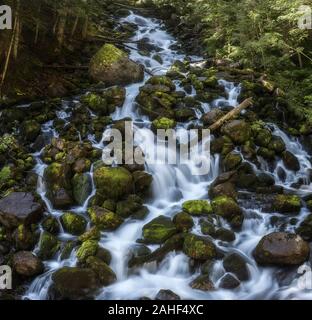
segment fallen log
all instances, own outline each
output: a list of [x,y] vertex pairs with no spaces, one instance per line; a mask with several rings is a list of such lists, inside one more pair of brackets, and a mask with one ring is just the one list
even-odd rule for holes
[[234,118],[238,115],[239,115],[241,111],[253,105],[253,99],[250,97],[242,102],[242,103],[229,112],[224,116],[217,121],[208,128],[211,132],[215,131],[216,130],[222,126],[225,122]]

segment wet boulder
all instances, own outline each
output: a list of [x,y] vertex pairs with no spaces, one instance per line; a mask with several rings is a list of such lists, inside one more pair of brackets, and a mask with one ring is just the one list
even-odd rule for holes
[[204,291],[211,291],[215,290],[214,284],[213,283],[210,279],[208,275],[200,275],[200,276],[193,280],[190,284],[190,286],[192,289]]
[[143,81],[144,75],[144,67],[134,62],[129,59],[126,53],[111,44],[105,44],[93,57],[90,62],[89,69],[89,73],[92,79],[98,82],[102,81],[105,85],[109,86],[120,85],[125,85],[137,82]]
[[55,256],[60,247],[60,244],[56,237],[51,234],[47,232],[43,232],[41,235],[39,242],[39,250],[38,255],[41,259],[46,260],[50,259]]
[[251,137],[251,129],[249,124],[242,120],[232,120],[223,126],[221,130],[223,134],[225,134],[236,144],[242,144],[249,140]]
[[92,223],[100,229],[100,230],[105,231],[111,231],[115,230],[123,223],[123,219],[117,214],[113,212],[98,206],[94,206],[88,209],[88,213]]
[[219,287],[225,289],[233,289],[237,288],[240,284],[240,282],[236,277],[229,273],[227,273],[221,278],[220,282]]
[[274,211],[287,214],[288,213],[298,214],[300,211],[302,205],[301,204],[301,200],[299,196],[295,195],[288,195],[280,194],[275,196],[273,200],[272,207],[273,211]]
[[192,218],[189,214],[185,212],[181,212],[174,216],[173,221],[178,231],[185,232],[189,231],[194,225],[193,219]]
[[86,241],[82,243],[82,244],[78,249],[76,255],[79,262],[82,263],[86,262],[87,258],[93,256],[95,256],[99,247],[98,242],[95,240],[86,240]]
[[122,167],[107,167],[103,166],[95,170],[94,175],[94,181],[97,189],[97,193],[104,199],[110,199],[117,200],[122,198],[129,194],[133,191],[134,186],[133,182],[133,178],[130,172],[126,169]]
[[223,163],[224,168],[226,171],[230,171],[236,169],[242,162],[242,158],[240,154],[235,152],[230,152],[232,153],[228,153],[226,157],[224,158]]
[[22,224],[17,227],[13,234],[14,243],[17,250],[32,250],[34,247],[37,240],[37,238],[35,234],[31,229],[31,228]]
[[289,170],[295,171],[299,171],[300,169],[300,165],[299,161],[296,156],[292,153],[288,151],[284,151],[282,154],[283,164],[284,162],[285,167]]
[[86,266],[91,269],[96,273],[97,277],[102,285],[104,286],[108,286],[114,283],[117,279],[116,275],[112,269],[104,262],[98,258],[93,256],[91,256],[87,258],[86,262]]
[[285,143],[281,137],[273,135],[270,144],[269,148],[273,150],[278,154],[279,154],[283,153],[286,149],[286,147]]
[[82,96],[81,102],[91,110],[97,114],[103,116],[107,115],[109,113],[108,111],[108,107],[106,99],[104,98],[99,94],[92,93],[88,93],[88,94],[83,97]]
[[45,217],[41,224],[43,229],[44,230],[48,232],[53,235],[57,235],[58,234],[60,230],[60,226],[58,221],[54,216],[50,215],[46,217]]
[[210,202],[206,200],[191,200],[183,203],[182,207],[185,212],[190,214],[191,215],[195,216],[204,215],[208,215],[212,213],[212,208]]
[[71,174],[71,169],[69,165],[60,163],[54,162],[46,168],[44,174],[44,178],[46,182],[47,186],[47,196],[52,203],[56,209],[65,209],[75,204],[72,195]]
[[124,87],[120,86],[114,86],[110,88],[109,88],[102,93],[102,95],[105,99],[107,103],[107,110],[109,114],[114,113],[117,107],[122,107],[125,101],[126,97],[126,90]]
[[177,232],[177,230],[174,224],[170,218],[168,217],[163,216],[159,216],[151,221],[143,227],[143,239],[144,243],[155,244],[161,244],[163,243]]
[[16,273],[22,276],[28,277],[32,277],[41,274],[44,270],[44,266],[40,259],[35,256],[32,252],[25,251],[21,251],[14,254],[12,259],[12,263],[13,269]]
[[185,238],[183,248],[183,252],[188,256],[193,259],[198,260],[203,260],[214,259],[217,255],[216,247],[215,246],[212,241],[205,237],[198,236],[194,234],[188,234]]
[[78,241],[82,243],[88,240],[95,240],[99,241],[101,236],[100,230],[96,227],[92,227],[79,236]]
[[312,239],[312,214],[309,214],[300,224],[296,231],[296,233],[300,235],[303,239],[307,241],[311,241]]
[[150,174],[146,172],[142,171],[136,171],[132,173],[132,174],[134,185],[135,192],[142,195],[147,194],[153,181],[153,176]]
[[220,216],[224,218],[229,221],[230,225],[234,228],[240,228],[242,225],[244,218],[243,212],[233,198],[226,196],[219,196],[212,201],[212,205],[213,211],[215,214]]
[[257,133],[257,134],[254,140],[256,144],[257,145],[261,147],[268,147],[272,139],[272,135],[271,131],[265,128],[264,129],[260,129]]
[[224,116],[224,112],[221,110],[217,108],[215,108],[210,111],[202,116],[202,120],[204,125],[209,126],[213,124],[223,116]]
[[176,294],[172,291],[171,290],[167,290],[161,289],[157,294],[155,298],[155,300],[159,300],[159,301],[163,300],[168,301],[172,301],[181,300],[181,298]]
[[80,215],[71,212],[67,212],[62,215],[60,219],[62,225],[65,232],[67,232],[71,234],[79,236],[80,235],[85,231],[87,223],[86,219]]
[[33,142],[39,135],[41,131],[41,125],[35,120],[27,120],[23,122],[21,126],[21,134],[23,138],[26,142]]
[[0,200],[0,222],[8,228],[13,228],[17,227],[21,224],[29,225],[37,223],[41,219],[43,212],[43,207],[42,203],[36,201],[34,197],[31,193],[17,192],[13,192],[8,195]]
[[226,256],[223,261],[223,266],[226,271],[231,273],[235,275],[239,280],[243,281],[247,281],[250,277],[250,273],[245,260],[242,256],[236,253],[233,253]]
[[[126,200],[120,201],[117,203],[116,208],[116,214],[117,214],[123,218],[127,218],[134,214],[140,210],[142,209],[143,205],[142,206],[143,202],[142,199],[138,196],[134,194],[133,195],[129,195]],[[106,202],[106,207],[108,203],[109,202]],[[112,207],[111,210],[115,210]],[[107,209],[109,210],[108,206]]]
[[89,196],[92,190],[92,182],[91,178],[88,174],[84,173],[80,173],[75,174],[72,180],[73,191],[73,195],[74,199],[79,205],[83,205]]
[[94,295],[96,291],[101,285],[98,280],[96,273],[92,269],[86,268],[79,268],[63,267],[52,274],[53,288],[56,295],[62,299],[73,299],[71,300],[79,299],[83,299],[90,298]]
[[266,265],[299,265],[306,261],[310,253],[310,249],[308,243],[302,239],[299,235],[283,232],[274,232],[263,237],[258,244],[255,249],[253,254],[256,260],[259,264]]

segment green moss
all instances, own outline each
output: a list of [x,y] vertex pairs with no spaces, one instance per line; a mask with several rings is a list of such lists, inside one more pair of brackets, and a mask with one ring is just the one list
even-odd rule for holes
[[10,180],[12,173],[11,168],[9,166],[5,166],[5,168],[4,166],[0,172],[0,186],[8,182],[8,180]]
[[94,240],[88,240],[84,242],[83,243],[78,249],[76,255],[79,262],[86,262],[87,258],[91,256],[95,256],[99,246],[98,247],[98,242]]
[[96,273],[99,280],[102,285],[106,286],[110,285],[116,281],[117,279],[116,275],[110,267],[104,262],[98,258],[93,256],[91,256],[87,258],[86,263],[87,267],[91,269]]
[[168,129],[172,129],[176,126],[176,122],[174,120],[167,118],[163,117],[158,119],[157,119],[152,122],[152,124],[153,128],[157,130],[159,129],[163,129],[167,130]]
[[161,216],[158,217],[154,219],[143,227],[143,234],[144,242],[147,243],[159,244],[163,243],[169,238],[177,232],[175,225],[173,223],[169,217]]
[[107,66],[107,67],[111,65],[115,62],[118,61],[123,58],[127,57],[126,53],[111,44],[105,44],[96,54],[92,59],[91,63],[97,65],[103,66]]
[[115,213],[100,207],[95,206],[88,209],[88,213],[90,217],[92,223],[96,226],[101,230],[106,231],[114,230],[118,228],[123,222],[123,220],[120,216]]
[[241,155],[235,152],[230,152],[225,158],[223,163],[226,171],[230,171],[236,168],[242,163],[242,159]]
[[61,216],[61,222],[64,229],[67,232],[74,235],[81,235],[85,230],[87,223],[87,221],[81,216],[74,213],[69,212],[65,213]]
[[205,260],[214,259],[216,256],[216,248],[214,244],[207,238],[198,236],[193,234],[188,234],[185,238],[183,248],[183,252],[188,256],[196,260]]
[[108,111],[107,106],[107,101],[101,96],[93,93],[89,93],[81,99],[83,103],[89,107],[92,111],[101,113],[101,115],[106,115]]
[[111,168],[113,167],[101,167],[96,169],[94,173],[94,181],[97,188],[97,192],[105,199],[112,199],[117,200],[131,193],[133,189],[133,179],[131,173],[124,168],[120,167]]
[[18,147],[17,141],[16,140],[13,136],[8,134],[4,134],[4,135],[0,137],[0,153],[4,153],[8,151],[9,150],[17,149]]
[[210,202],[206,200],[191,200],[183,203],[182,207],[184,211],[192,215],[200,215],[211,214],[212,212],[212,208]]
[[185,232],[189,231],[194,225],[193,219],[192,218],[189,214],[185,212],[181,212],[174,216],[173,221],[178,231]]
[[51,234],[47,232],[43,232],[40,239],[39,246],[39,257],[45,260],[47,260],[53,257],[59,249],[60,248],[60,244],[58,240]]
[[147,84],[156,85],[163,85],[169,88],[173,91],[174,91],[176,87],[172,80],[168,77],[164,76],[152,76],[147,82]]
[[273,201],[273,210],[282,213],[299,213],[301,208],[301,198],[296,195],[276,195]]
[[83,243],[84,242],[88,240],[95,240],[99,241],[101,236],[101,234],[98,228],[97,227],[93,227],[87,231],[80,236],[79,236],[78,240]]

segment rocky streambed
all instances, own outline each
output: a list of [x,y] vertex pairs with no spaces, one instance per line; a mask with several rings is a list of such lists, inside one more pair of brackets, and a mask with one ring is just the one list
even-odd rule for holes
[[[74,97],[37,102],[5,109],[1,113],[0,170],[0,264],[9,264],[13,270],[14,291],[1,292],[0,298],[31,299],[136,299],[144,298],[164,300],[187,299],[275,299],[312,298],[311,291],[298,285],[300,265],[310,265],[310,242],[312,238],[312,197],[310,156],[286,124],[282,98],[272,84],[261,80],[250,71],[209,64],[199,57],[187,56],[173,37],[168,34],[160,21],[130,13],[119,22],[134,34],[127,53],[109,44],[104,45],[90,62],[90,77],[99,84]],[[131,121],[136,135],[135,143],[148,159],[156,142],[148,129],[174,129],[207,128],[248,97],[254,97],[254,106],[226,123],[214,133],[211,143],[210,172],[202,176],[193,174],[196,162],[191,160],[186,164],[131,164],[108,166],[103,164],[102,155],[110,129],[118,129],[124,134],[126,121]],[[310,141],[304,137],[305,145]]]

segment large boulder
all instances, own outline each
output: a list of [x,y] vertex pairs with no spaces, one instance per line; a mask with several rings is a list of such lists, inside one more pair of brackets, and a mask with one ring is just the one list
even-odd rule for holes
[[91,298],[96,291],[101,285],[98,279],[96,273],[92,269],[86,268],[75,268],[65,267],[58,270],[52,275],[53,285],[54,290],[57,296],[63,299],[71,299],[73,300],[78,299],[82,299]]
[[130,172],[126,169],[122,167],[107,167],[103,166],[95,170],[94,175],[94,180],[97,190],[97,194],[99,194],[102,199],[109,199],[118,200],[125,197],[133,191],[134,186],[133,182],[133,178]]
[[29,225],[37,223],[41,219],[43,211],[43,205],[35,200],[34,196],[30,193],[18,192],[14,192],[0,200],[0,223],[9,228],[13,228],[17,227],[21,224]]
[[230,137],[233,142],[237,144],[242,144],[248,141],[251,137],[251,128],[249,124],[242,120],[232,120],[222,127],[222,133],[228,135],[226,136]]
[[284,151],[282,154],[283,164],[284,162],[285,167],[289,170],[295,171],[299,171],[300,169],[300,163],[297,157],[292,153],[288,151]]
[[137,82],[143,81],[144,77],[144,67],[134,62],[129,59],[126,53],[111,44],[105,44],[93,57],[90,62],[89,69],[90,76],[93,80],[98,82],[102,82],[108,86],[119,85],[125,85]]
[[226,256],[223,261],[223,266],[226,271],[231,273],[235,275],[239,280],[244,281],[248,280],[250,276],[250,273],[245,260],[243,257],[236,253],[233,253]]
[[44,269],[44,266],[40,259],[30,252],[26,251],[21,251],[14,254],[12,259],[12,263],[14,271],[18,274],[22,276],[29,277],[31,277],[42,273]]
[[183,252],[188,256],[193,259],[198,260],[205,260],[214,259],[217,255],[216,247],[215,246],[212,241],[205,237],[198,236],[194,234],[188,234],[185,238],[183,248]]
[[161,244],[163,243],[173,235],[177,232],[176,228],[174,224],[169,217],[161,216],[159,216],[151,221],[143,227],[143,239],[145,243],[156,244]]
[[39,243],[39,252],[38,254],[41,259],[46,260],[50,259],[51,258],[56,254],[60,247],[60,244],[56,237],[49,233],[45,231],[41,234],[41,235]]
[[299,265],[306,261],[309,256],[310,251],[308,243],[302,239],[299,235],[283,232],[275,232],[270,234],[263,237],[260,241],[255,249],[254,254],[255,259],[259,264],[270,265]]

